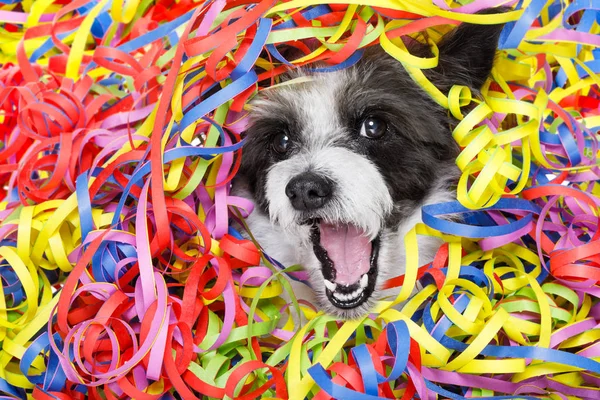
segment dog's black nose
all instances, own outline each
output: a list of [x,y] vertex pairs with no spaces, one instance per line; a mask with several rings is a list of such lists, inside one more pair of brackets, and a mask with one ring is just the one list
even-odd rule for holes
[[332,185],[330,181],[312,172],[306,172],[295,177],[287,184],[285,192],[295,209],[302,211],[314,210],[322,207],[331,198],[332,190]]

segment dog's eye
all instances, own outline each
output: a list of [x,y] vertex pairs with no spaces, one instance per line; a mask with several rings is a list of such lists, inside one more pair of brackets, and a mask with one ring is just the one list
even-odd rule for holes
[[285,134],[284,133],[280,133],[274,137],[272,144],[274,151],[280,154],[284,154],[288,151],[290,146],[290,142],[289,137]]
[[374,117],[369,117],[364,120],[360,131],[360,135],[366,137],[373,139],[378,139],[382,137],[386,133],[387,129],[387,124],[382,120],[378,118]]

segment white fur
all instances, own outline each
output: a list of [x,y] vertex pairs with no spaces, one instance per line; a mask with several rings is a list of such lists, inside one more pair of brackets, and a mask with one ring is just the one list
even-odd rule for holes
[[[299,78],[300,83],[287,85],[277,88],[278,99],[283,100],[301,113],[300,118],[304,124],[302,132],[303,144],[304,149],[310,151],[329,146],[334,145],[335,141],[343,137],[345,133],[337,116],[336,108],[337,104],[336,93],[341,89],[348,78],[349,71],[343,70],[325,74],[319,74],[308,77],[302,75],[302,69],[294,72]],[[255,117],[269,113],[273,109],[269,97],[259,98],[252,101],[252,110]]]
[[294,209],[285,194],[285,187],[292,178],[304,172],[312,171],[331,180],[335,186],[333,198],[322,208],[316,212],[317,216],[326,221],[341,223],[351,223],[360,228],[373,240],[379,234],[384,217],[391,211],[393,203],[383,178],[373,163],[364,157],[345,148],[324,146],[318,149],[303,150],[302,152],[274,165],[269,171],[267,177],[266,191],[271,217],[286,233],[296,235],[309,232],[306,227],[300,226],[302,215]]

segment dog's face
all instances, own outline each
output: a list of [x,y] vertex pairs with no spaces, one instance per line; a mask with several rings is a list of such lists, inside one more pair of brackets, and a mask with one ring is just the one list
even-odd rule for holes
[[[416,85],[398,62],[379,50],[370,50],[353,68],[327,73],[303,72],[304,82],[267,90],[252,103],[251,120],[243,153],[240,177],[248,187],[257,205],[296,247],[298,260],[311,275],[310,282],[319,300],[319,305],[328,312],[343,318],[352,318],[366,313],[378,298],[383,281],[402,272],[403,252],[402,236],[418,220],[421,205],[428,199],[449,200],[448,178],[454,175],[453,161],[458,149],[451,136],[447,113]],[[431,80],[445,90],[454,83],[478,88],[489,74],[500,28],[496,27],[487,34],[467,31],[473,26],[464,25],[440,46],[440,66],[429,74]]]

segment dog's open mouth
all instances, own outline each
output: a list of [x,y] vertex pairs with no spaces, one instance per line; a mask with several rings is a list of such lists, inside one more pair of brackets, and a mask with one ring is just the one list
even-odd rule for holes
[[351,224],[341,224],[333,225],[316,220],[312,222],[311,237],[314,252],[322,267],[322,272],[325,280],[326,294],[331,303],[335,306],[342,309],[351,309],[359,306],[366,302],[372,295],[375,287],[377,275],[377,261],[379,249],[379,236],[372,241],[357,227]]

